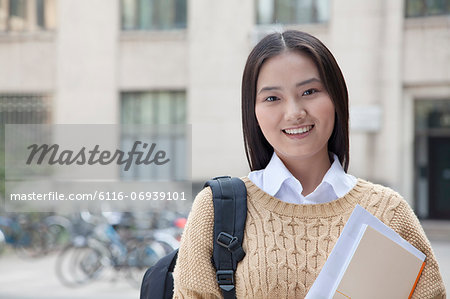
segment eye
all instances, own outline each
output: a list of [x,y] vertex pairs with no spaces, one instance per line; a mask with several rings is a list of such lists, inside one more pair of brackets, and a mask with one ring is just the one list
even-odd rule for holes
[[303,94],[305,96],[311,95],[317,92],[318,92],[318,90],[313,88],[311,89],[306,90]]
[[266,98],[265,101],[272,102],[279,100],[279,98],[275,96],[270,96]]

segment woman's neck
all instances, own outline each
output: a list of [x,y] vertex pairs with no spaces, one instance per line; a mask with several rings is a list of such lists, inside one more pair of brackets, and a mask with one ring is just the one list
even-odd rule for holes
[[316,188],[322,181],[324,176],[331,166],[330,157],[327,151],[315,154],[317,155],[303,159],[291,159],[284,157],[279,157],[283,162],[286,167],[291,173],[301,184],[303,188],[302,195],[305,196],[313,192]]

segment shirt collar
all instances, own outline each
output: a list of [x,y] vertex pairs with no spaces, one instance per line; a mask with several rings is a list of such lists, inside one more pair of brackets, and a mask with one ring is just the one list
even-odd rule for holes
[[[300,183],[290,172],[286,167],[279,157],[278,157],[274,151],[270,161],[264,170],[263,175],[263,190],[272,196],[274,196],[280,189],[283,184],[293,180],[297,181],[300,188],[299,193],[303,192],[302,191],[302,187]],[[298,189],[298,187],[294,189]]]
[[[298,195],[304,190],[301,184],[290,172],[278,156],[274,152],[269,163],[264,170],[263,175],[263,190],[270,195],[275,196],[282,186],[284,184],[288,185],[296,191]],[[347,186],[352,184],[351,179],[345,172],[341,165],[337,155],[333,154],[334,161],[329,169],[326,173],[321,183],[315,190],[319,189],[323,183],[328,183],[333,189],[337,197],[342,197],[349,191]]]
[[333,153],[334,161],[329,169],[325,175],[322,182],[326,182],[326,183],[330,184],[338,198],[342,197],[349,191],[347,186],[352,184],[351,179],[346,173],[343,168],[336,154]]

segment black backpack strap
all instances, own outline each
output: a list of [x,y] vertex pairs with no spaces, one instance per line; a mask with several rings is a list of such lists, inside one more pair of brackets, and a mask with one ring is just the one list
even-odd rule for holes
[[226,176],[224,177],[217,177],[205,183],[205,186],[210,186],[213,194],[214,216],[214,235],[213,262],[216,269],[216,278],[223,295],[225,299],[233,299],[236,297],[235,292],[235,285],[234,274],[236,270],[238,262],[242,260],[245,255],[242,245],[243,238],[247,213],[247,192],[244,182],[238,178],[233,178]]

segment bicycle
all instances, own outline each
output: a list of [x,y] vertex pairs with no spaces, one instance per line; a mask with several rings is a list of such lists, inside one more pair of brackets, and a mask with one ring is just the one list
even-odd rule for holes
[[83,285],[98,279],[105,268],[111,268],[115,271],[120,272],[124,272],[127,279],[133,287],[139,287],[142,276],[146,269],[155,263],[166,254],[166,250],[161,242],[159,242],[150,235],[141,236],[131,235],[125,240],[118,233],[111,224],[102,219],[102,223],[98,225],[89,235],[75,237],[72,243],[64,248],[57,257],[56,270],[59,280],[65,285],[71,287],[75,287]]
[[19,256],[27,258],[35,258],[43,256],[53,251],[58,249],[65,244],[71,229],[70,226],[70,221],[61,216],[56,216],[52,215],[42,219],[33,219],[32,216],[24,214],[16,214],[9,217],[0,216],[0,232],[3,237],[3,243],[0,238],[0,247],[10,245]]

